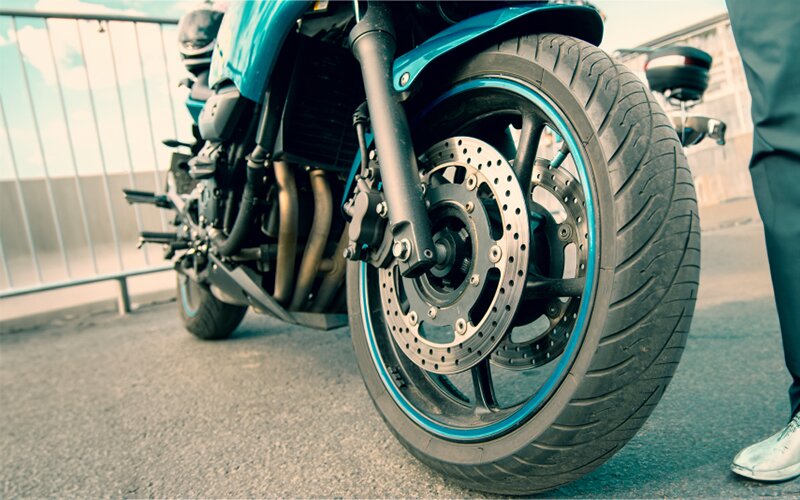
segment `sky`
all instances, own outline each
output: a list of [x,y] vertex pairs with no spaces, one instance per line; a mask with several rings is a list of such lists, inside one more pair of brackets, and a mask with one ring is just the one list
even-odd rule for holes
[[[103,29],[95,23],[53,20],[49,22],[50,40],[42,20],[18,18],[16,32],[8,17],[0,17],[0,64],[5,75],[0,80],[0,97],[3,119],[0,123],[0,179],[12,178],[14,166],[22,177],[39,177],[47,173],[54,176],[97,173],[104,168],[110,172],[147,171],[157,164],[162,171],[168,167],[169,151],[160,144],[161,139],[176,137],[186,139],[189,134],[189,118],[183,106],[186,90],[175,85],[184,76],[174,44],[174,28],[166,27],[161,31],[154,25],[140,25],[136,33],[130,25],[114,24]],[[593,0],[606,16],[606,33],[602,48],[609,52],[625,47],[630,48],[662,35],[724,12],[724,0]],[[177,18],[183,13],[204,3],[200,0],[0,0],[4,8],[81,13],[116,13]],[[22,65],[27,70],[30,99],[21,72]],[[91,98],[95,100],[97,119],[92,115]],[[38,141],[35,124],[39,127],[42,142]],[[57,81],[61,82],[62,94],[58,90]],[[64,126],[66,116],[70,129]]]
[[[714,16],[725,11],[725,0],[592,0],[606,15],[606,37],[603,48],[609,51],[637,45],[659,36]],[[81,12],[106,12],[113,10],[131,13],[165,16],[178,16],[197,5],[202,4],[203,0],[46,0],[3,0],[4,7]]]

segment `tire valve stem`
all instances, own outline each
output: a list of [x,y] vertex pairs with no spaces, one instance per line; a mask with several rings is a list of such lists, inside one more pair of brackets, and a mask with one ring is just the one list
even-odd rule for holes
[[569,147],[566,141],[564,141],[553,159],[550,163],[550,168],[556,168],[560,167],[569,152]]

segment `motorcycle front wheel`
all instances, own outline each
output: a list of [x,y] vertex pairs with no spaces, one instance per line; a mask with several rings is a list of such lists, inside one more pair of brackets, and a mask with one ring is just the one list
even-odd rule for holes
[[665,114],[638,78],[592,45],[567,36],[544,34],[510,40],[485,50],[451,72],[447,80],[417,99],[410,114],[436,247],[445,257],[423,277],[402,278],[394,261],[381,270],[364,263],[350,263],[347,278],[352,337],[359,367],[374,404],[395,436],[416,458],[465,487],[500,494],[529,494],[555,488],[583,476],[605,462],[636,433],[660,399],[681,358],[693,312],[699,276],[700,241],[695,192],[682,148]]

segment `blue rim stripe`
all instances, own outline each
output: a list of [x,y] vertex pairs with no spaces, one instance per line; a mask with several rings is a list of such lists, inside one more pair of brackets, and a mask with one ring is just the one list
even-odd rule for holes
[[544,111],[561,136],[566,140],[573,156],[584,191],[589,231],[586,291],[582,299],[575,327],[556,368],[541,388],[517,411],[505,419],[486,426],[471,428],[460,428],[447,426],[428,417],[416,409],[397,388],[387,370],[376,343],[368,303],[366,279],[368,268],[366,263],[362,263],[360,269],[361,304],[362,322],[373,361],[384,385],[394,400],[407,416],[430,433],[447,439],[465,441],[485,440],[506,432],[522,423],[545,403],[560,384],[570,367],[584,336],[588,319],[589,307],[593,299],[596,276],[596,232],[594,199],[590,188],[588,171],[584,158],[573,134],[567,123],[553,104],[536,90],[514,81],[496,77],[488,77],[463,83],[439,97],[423,114],[448,97],[477,88],[492,88],[510,91],[528,99]]
[[183,308],[186,314],[191,318],[195,317],[199,309],[199,305],[197,308],[192,308],[188,302],[187,289],[189,285],[189,278],[184,276],[181,281],[180,288],[181,299]]

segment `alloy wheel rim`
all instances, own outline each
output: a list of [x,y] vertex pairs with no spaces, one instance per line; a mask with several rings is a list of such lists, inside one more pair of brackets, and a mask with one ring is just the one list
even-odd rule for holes
[[[514,80],[498,77],[487,77],[462,83],[440,96],[423,112],[423,116],[448,99],[474,91],[496,91],[511,94],[532,104],[547,117],[547,125],[562,137],[572,155],[582,189],[586,229],[585,286],[579,298],[579,304],[572,313],[572,327],[564,339],[563,349],[556,360],[552,371],[541,385],[523,402],[509,408],[480,412],[476,401],[474,418],[447,419],[447,408],[457,408],[460,392],[447,378],[431,372],[422,372],[422,378],[412,381],[429,387],[444,386],[453,395],[452,402],[433,394],[431,403],[411,397],[403,375],[409,376],[409,372],[402,369],[403,361],[400,346],[393,342],[391,333],[385,328],[376,332],[374,318],[383,314],[380,304],[376,305],[376,293],[370,298],[370,273],[377,272],[366,263],[362,263],[359,270],[361,315],[369,351],[376,369],[384,386],[400,409],[423,429],[442,438],[457,441],[479,441],[493,438],[506,433],[528,420],[545,404],[558,388],[574,362],[584,337],[595,289],[597,261],[596,243],[597,235],[595,202],[590,188],[588,164],[572,129],[560,110],[545,96],[536,89]],[[473,370],[473,382],[477,387],[481,382],[481,370]]]

